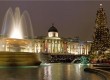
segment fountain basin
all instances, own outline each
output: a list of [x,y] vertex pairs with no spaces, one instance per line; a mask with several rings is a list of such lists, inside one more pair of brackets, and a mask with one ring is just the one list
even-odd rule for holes
[[35,54],[37,53],[23,52],[0,52],[0,66],[33,66],[40,65],[41,62],[39,58],[39,55]]
[[0,66],[28,66],[39,65],[41,62],[39,58],[38,54],[35,53],[35,44],[32,25],[30,18],[30,17],[27,11],[25,11],[22,13],[21,14],[20,9],[18,6],[13,12],[12,8],[9,8],[6,13],[4,18],[3,25],[1,30],[0,39]]

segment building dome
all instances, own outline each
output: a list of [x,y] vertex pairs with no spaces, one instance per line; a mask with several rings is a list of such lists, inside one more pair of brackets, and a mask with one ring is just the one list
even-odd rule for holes
[[48,32],[58,32],[58,31],[54,26],[52,23],[52,27],[49,28]]
[[52,27],[49,28],[48,33],[48,37],[58,37],[58,31],[54,26],[52,23]]

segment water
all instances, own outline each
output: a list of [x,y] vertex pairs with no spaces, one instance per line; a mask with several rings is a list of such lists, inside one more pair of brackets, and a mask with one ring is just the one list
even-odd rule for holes
[[87,73],[82,70],[86,67],[88,67],[87,65],[71,64],[64,64],[58,63],[54,63],[52,64],[41,64],[40,66],[36,67],[37,66],[30,67],[26,66],[28,67],[12,67],[14,68],[10,67],[11,68],[7,67],[0,67],[0,80],[102,80],[101,77],[95,74]]
[[12,10],[12,8],[9,8],[6,13],[4,19],[2,28],[1,33],[1,35],[5,37],[6,38],[7,36],[7,38],[22,39],[33,38],[34,34],[33,36],[33,30],[31,20],[29,15],[27,11],[23,11],[23,13],[20,12],[20,8],[18,7],[16,7],[15,10]]
[[19,7],[16,7],[14,11],[12,8],[10,8],[8,9],[4,17],[3,25],[0,33],[0,51],[4,51],[15,52],[35,52],[35,42],[34,40],[30,40],[34,38],[33,30],[31,20],[29,15],[27,11],[23,11],[22,14]]

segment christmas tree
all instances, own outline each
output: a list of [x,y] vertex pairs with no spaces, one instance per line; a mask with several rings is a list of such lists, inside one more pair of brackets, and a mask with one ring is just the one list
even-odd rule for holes
[[102,9],[102,4],[100,4],[100,6],[99,10],[97,10],[96,18],[95,23],[95,31],[93,37],[93,41],[91,47],[91,53],[96,53],[96,52],[100,54],[100,53],[104,53],[104,51],[105,51],[110,47],[109,36],[109,30],[107,26],[107,18],[103,8]]

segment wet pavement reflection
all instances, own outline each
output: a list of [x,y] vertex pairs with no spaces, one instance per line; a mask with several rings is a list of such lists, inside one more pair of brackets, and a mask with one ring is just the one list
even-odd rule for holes
[[101,77],[95,74],[88,73],[84,72],[83,68],[84,69],[86,67],[88,67],[88,65],[76,64],[69,64],[57,63],[54,63],[50,64],[40,64],[42,65],[35,67],[37,66],[33,66],[17,67],[0,67],[0,80],[102,80]]

